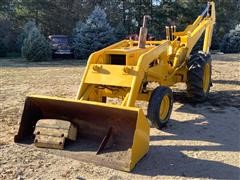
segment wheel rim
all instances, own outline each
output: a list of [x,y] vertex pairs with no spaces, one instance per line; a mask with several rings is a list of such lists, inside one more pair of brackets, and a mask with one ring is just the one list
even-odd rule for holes
[[206,64],[204,69],[203,84],[203,91],[206,93],[208,91],[210,80],[210,65],[208,64]]
[[168,96],[166,94],[163,98],[163,99],[160,106],[159,116],[161,121],[164,121],[166,118],[167,117],[170,105],[170,100]]

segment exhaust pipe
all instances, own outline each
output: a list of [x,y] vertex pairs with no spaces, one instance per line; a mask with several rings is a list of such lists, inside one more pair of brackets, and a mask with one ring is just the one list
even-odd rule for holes
[[151,18],[149,15],[145,15],[143,19],[143,26],[140,28],[139,37],[138,47],[141,48],[145,48],[145,46],[147,38],[148,31],[147,26],[147,19],[151,19]]

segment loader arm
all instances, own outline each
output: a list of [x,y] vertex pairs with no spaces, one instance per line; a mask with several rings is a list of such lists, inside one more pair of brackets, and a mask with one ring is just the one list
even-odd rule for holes
[[[145,72],[146,74],[149,68],[149,65],[153,60],[158,59],[161,54],[167,51],[169,46],[170,46],[170,41],[166,41],[168,40],[164,41],[161,44],[150,51],[142,55],[139,59],[136,69],[138,73],[138,74],[134,79],[132,82],[132,87],[130,91],[129,96],[127,103],[127,106],[132,107],[130,106],[135,106],[135,102],[139,93],[140,89],[140,85],[142,84],[144,78]],[[159,77],[160,79],[160,74]]]

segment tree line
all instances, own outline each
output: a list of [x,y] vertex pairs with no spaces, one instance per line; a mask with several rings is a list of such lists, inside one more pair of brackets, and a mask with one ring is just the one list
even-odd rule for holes
[[[29,21],[34,21],[44,35],[47,36],[51,34],[63,34],[73,36],[74,30],[80,22],[85,22],[93,11],[96,5],[100,7],[105,11],[107,20],[110,26],[118,30],[115,32],[120,32],[124,33],[127,35],[137,33],[142,22],[142,17],[147,14],[151,16],[152,18],[149,24],[149,33],[158,39],[165,38],[165,25],[176,25],[178,30],[182,30],[197,17],[206,6],[207,0],[113,0],[109,1],[105,0],[0,0],[0,46],[6,48],[7,52],[20,52],[22,40],[21,40],[24,29],[24,25]],[[239,0],[216,0],[217,21],[214,33],[212,49],[219,49],[222,40],[226,34],[240,23],[240,15],[239,17],[240,4]],[[116,40],[122,37],[121,33]]]

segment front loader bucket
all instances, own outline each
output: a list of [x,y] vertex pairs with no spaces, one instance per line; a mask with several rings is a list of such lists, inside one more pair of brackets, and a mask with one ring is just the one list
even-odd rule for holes
[[128,108],[119,106],[100,103],[81,101],[58,98],[39,96],[29,96],[26,99],[23,113],[18,133],[14,139],[15,142],[28,145],[32,145],[34,140],[34,134],[33,134],[37,121],[41,119],[57,119],[69,121],[77,127],[77,140],[67,143],[64,149],[65,150],[47,149],[47,152],[73,158],[78,160],[95,163],[95,164],[125,171],[130,171],[136,164],[147,152],[149,148],[149,126],[146,118],[144,115],[142,110],[137,108]]

